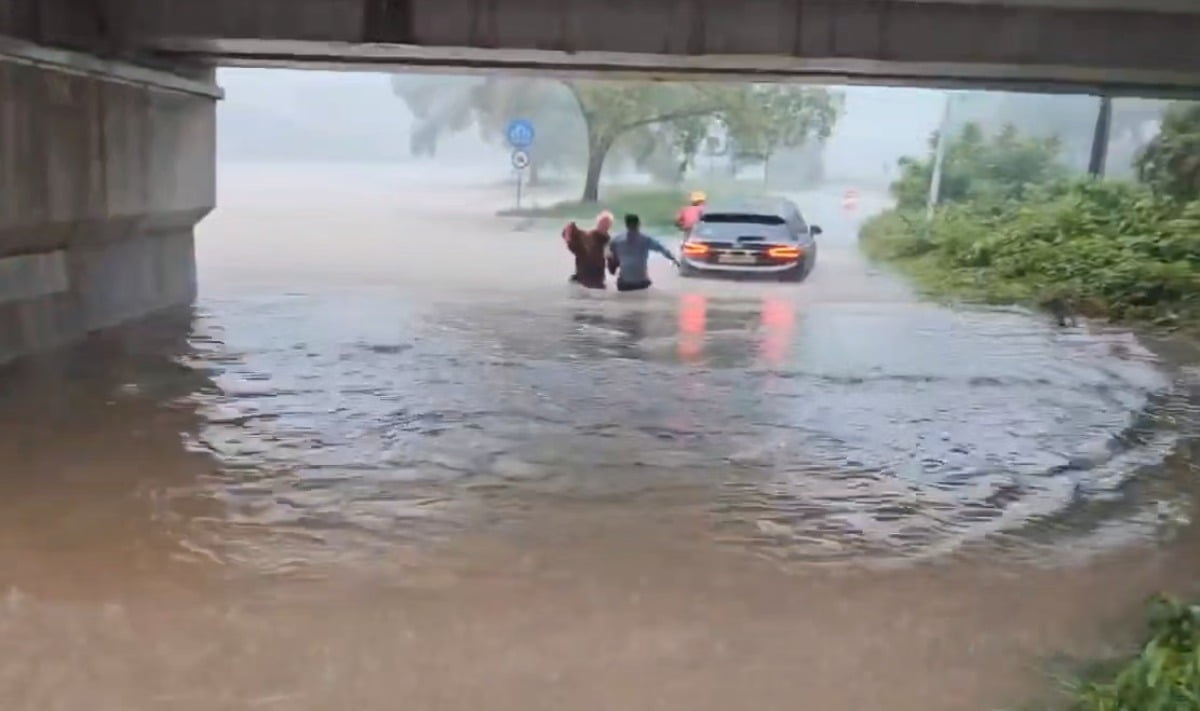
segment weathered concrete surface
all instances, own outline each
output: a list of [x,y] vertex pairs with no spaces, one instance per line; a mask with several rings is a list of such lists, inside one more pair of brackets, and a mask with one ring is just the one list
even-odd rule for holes
[[74,340],[88,333],[194,300],[196,288],[192,229],[215,203],[215,96],[219,95],[211,81],[190,92],[155,84],[143,69],[104,75],[90,60],[62,61],[63,53],[15,52],[0,52],[0,361]]
[[[49,44],[95,36],[97,45],[141,52],[156,51],[226,63],[304,66],[507,68],[511,70],[564,70],[582,73],[622,71],[719,76],[805,77],[812,80],[923,85],[985,86],[1039,90],[1109,91],[1136,95],[1200,92],[1200,3],[1191,0],[44,0],[0,0],[10,6],[9,30]],[[31,6],[39,6],[39,22],[30,21]]]
[[103,7],[101,3],[88,0],[0,0],[0,34],[23,38],[27,40],[64,47],[75,47],[96,50],[107,33],[106,21],[100,11]]

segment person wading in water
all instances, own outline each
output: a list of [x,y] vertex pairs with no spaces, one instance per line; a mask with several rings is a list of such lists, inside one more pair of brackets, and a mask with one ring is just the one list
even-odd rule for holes
[[606,211],[599,215],[592,230],[584,230],[578,227],[575,222],[571,222],[563,229],[562,236],[568,250],[575,256],[575,273],[569,277],[569,281],[588,288],[601,289],[606,288],[605,263],[605,255],[611,240],[610,232],[613,224],[613,215]]
[[633,291],[646,289],[652,285],[648,275],[648,259],[650,251],[658,252],[678,267],[679,262],[671,252],[654,238],[640,232],[640,218],[634,214],[628,214],[625,218],[626,232],[613,238],[609,246],[608,269],[617,275],[617,287],[619,291]]

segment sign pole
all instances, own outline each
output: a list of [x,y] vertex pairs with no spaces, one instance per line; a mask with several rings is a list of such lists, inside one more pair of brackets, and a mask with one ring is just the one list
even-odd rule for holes
[[940,199],[940,189],[945,150],[951,115],[951,106],[954,94],[947,92],[941,121],[938,132],[926,210],[926,222],[932,222],[935,208]]
[[1100,95],[1099,109],[1094,129],[1088,171],[1090,176],[1104,178],[1106,160],[1111,128],[1112,106],[1112,98],[1109,94]]
[[524,170],[530,165],[530,157],[528,150],[533,144],[535,136],[535,131],[533,123],[526,119],[514,119],[507,124],[506,135],[509,145],[514,149],[511,157],[513,168],[517,171],[516,182],[516,206],[519,211],[521,207]]
[[521,207],[523,187],[523,181],[525,170],[530,166],[530,159],[528,153],[519,149],[514,151],[511,158],[512,162],[512,166],[516,173],[516,205],[518,210]]

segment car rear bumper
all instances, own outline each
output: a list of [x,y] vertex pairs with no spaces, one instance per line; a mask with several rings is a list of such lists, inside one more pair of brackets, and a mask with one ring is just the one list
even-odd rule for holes
[[765,264],[748,264],[744,265],[726,264],[692,259],[685,256],[680,261],[689,269],[695,271],[701,271],[725,273],[750,274],[773,274],[786,272],[800,267],[802,260]]

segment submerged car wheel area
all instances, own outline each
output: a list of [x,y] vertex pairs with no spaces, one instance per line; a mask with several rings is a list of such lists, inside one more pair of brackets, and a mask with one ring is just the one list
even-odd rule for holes
[[710,206],[682,245],[679,272],[684,277],[704,276],[742,278],[760,277],[788,281],[802,281],[814,268],[817,255],[816,236],[822,233],[820,227],[807,225],[796,204],[782,198],[760,198]]

